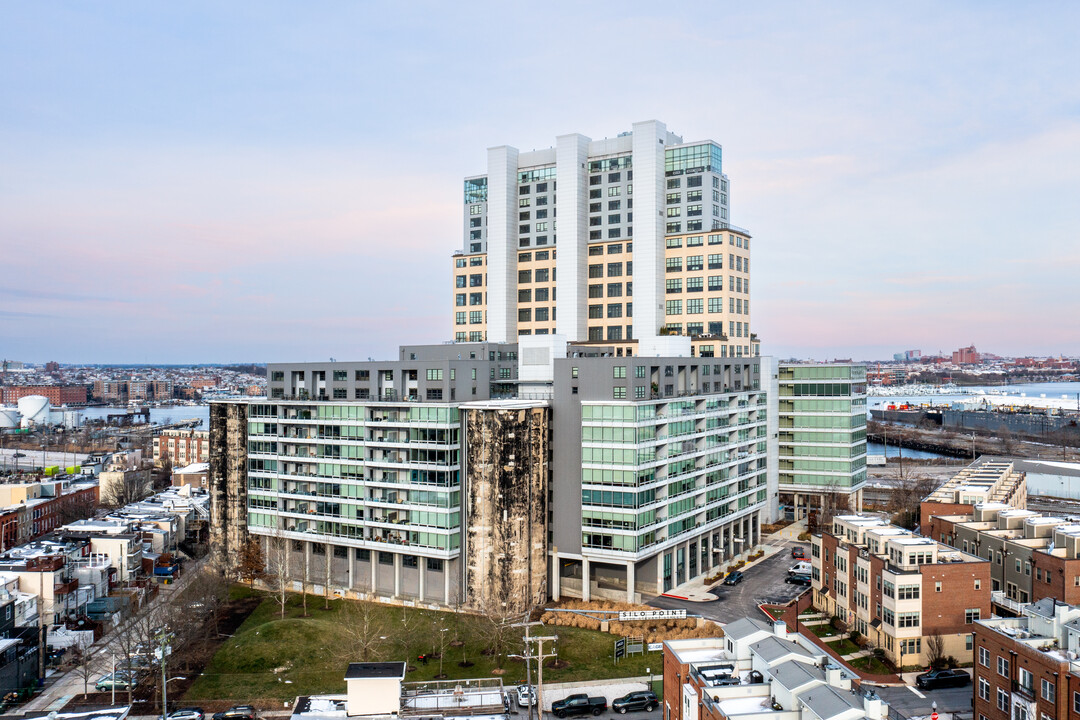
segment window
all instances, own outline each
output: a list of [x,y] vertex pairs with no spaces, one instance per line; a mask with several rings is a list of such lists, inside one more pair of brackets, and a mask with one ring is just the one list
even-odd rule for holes
[[607,286],[607,297],[621,297],[623,288],[622,283],[609,283]]
[[527,308],[522,308],[518,310],[518,322],[531,322],[531,309]]
[[535,309],[535,320],[538,322],[545,322],[549,320],[549,308],[543,307],[539,307]]
[[1055,702],[1056,694],[1056,685],[1052,682],[1044,678],[1041,681],[1041,695],[1043,699],[1051,702]]
[[1008,660],[998,655],[997,660],[997,670],[998,674],[1004,677],[1009,677],[1009,664]]
[[608,197],[616,197],[620,196],[621,192],[621,188],[618,186],[608,187]]
[[469,324],[482,324],[483,320],[482,317],[484,312],[480,311],[469,311]]
[[686,259],[686,269],[689,271],[699,271],[703,269],[703,256],[688,256]]
[[978,687],[979,697],[984,700],[989,701],[990,699],[990,683],[984,678],[980,677]]
[[965,610],[965,624],[972,624],[976,620],[980,619],[980,608],[970,608]]
[[627,377],[626,370],[626,366],[613,366],[613,378],[620,379]]
[[426,562],[428,571],[437,572],[443,572],[443,560],[435,558],[428,558]]
[[703,307],[704,301],[700,298],[693,299],[688,299],[686,303],[686,310],[687,314],[702,314],[704,311]]
[[601,284],[590,284],[588,290],[588,297],[593,299],[600,298],[604,298],[604,286]]
[[603,271],[604,267],[603,264],[590,264],[589,267],[588,274],[589,278],[603,278]]
[[550,278],[550,270],[545,268],[540,268],[535,271],[535,282],[549,282]]
[[682,272],[682,257],[676,257],[674,258],[666,258],[666,272]]
[[603,318],[603,304],[594,304],[588,306],[588,317],[591,319],[598,319]]
[[622,317],[622,303],[617,303],[615,304],[607,304],[607,318],[618,318]]
[[682,282],[681,278],[672,278],[666,280],[666,293],[671,294],[677,294],[682,292]]
[[547,302],[549,299],[550,288],[536,288],[535,298],[537,302]]
[[985,647],[979,647],[979,664],[985,667],[990,668],[990,655],[989,650]]
[[997,705],[998,709],[1004,712],[1008,712],[1009,706],[1009,698],[1007,693],[999,687],[997,690]]
[[682,314],[682,300],[668,300],[666,303],[666,315],[670,316]]
[[1073,711],[1080,714],[1080,692],[1073,692]]
[[688,278],[686,285],[687,292],[702,292],[704,288],[704,282],[702,277],[694,277],[692,278]]
[[623,267],[621,262],[617,263],[607,263],[607,277],[618,277],[622,276],[622,269]]
[[617,386],[613,388],[613,399],[626,399],[626,386]]

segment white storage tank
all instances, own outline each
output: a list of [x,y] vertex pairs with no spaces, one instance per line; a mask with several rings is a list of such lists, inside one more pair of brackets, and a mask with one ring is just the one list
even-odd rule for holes
[[18,411],[22,416],[21,423],[23,427],[28,427],[32,425],[43,425],[48,424],[50,417],[50,402],[47,397],[38,395],[24,396],[18,400]]
[[19,426],[21,415],[16,408],[8,407],[0,407],[0,429],[13,429]]

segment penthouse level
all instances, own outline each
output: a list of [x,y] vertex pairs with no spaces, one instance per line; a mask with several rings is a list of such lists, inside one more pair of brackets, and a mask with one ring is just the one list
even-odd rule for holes
[[216,544],[225,550],[257,537],[268,553],[281,541],[288,541],[291,568],[301,582],[322,582],[366,596],[449,605],[515,602],[561,596],[633,599],[658,594],[746,553],[759,541],[760,525],[774,516],[767,461],[770,416],[760,359],[693,358],[686,354],[660,357],[620,357],[549,336],[524,338],[518,343],[402,347],[399,361],[270,365],[269,399],[213,403],[211,415],[211,507]]
[[1017,469],[1012,461],[986,457],[981,457],[960,471],[920,502],[920,521],[923,528],[929,524],[931,516],[936,514],[953,515],[971,513],[975,505],[985,503],[997,503],[1020,509],[1026,508],[1027,498],[1026,475]]
[[885,650],[887,656],[897,667],[928,665],[927,637],[942,636],[946,654],[963,660],[971,658],[973,621],[990,616],[990,563],[986,560],[890,524],[877,517],[865,515],[836,516],[830,529],[812,538],[812,581],[815,605],[831,615],[837,615],[854,630]]

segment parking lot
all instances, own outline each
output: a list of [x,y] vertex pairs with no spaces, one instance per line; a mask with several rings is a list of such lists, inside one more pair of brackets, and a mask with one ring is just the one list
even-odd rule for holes
[[776,544],[781,550],[743,572],[745,580],[734,586],[728,586],[718,583],[710,588],[710,592],[718,597],[716,601],[700,603],[680,600],[669,597],[658,597],[648,603],[652,606],[667,609],[686,609],[688,613],[699,614],[708,619],[726,624],[744,617],[763,618],[757,606],[763,603],[784,604],[797,596],[808,588],[785,583],[788,569],[797,561],[790,554],[792,547],[799,546],[809,552],[809,543],[785,542]]

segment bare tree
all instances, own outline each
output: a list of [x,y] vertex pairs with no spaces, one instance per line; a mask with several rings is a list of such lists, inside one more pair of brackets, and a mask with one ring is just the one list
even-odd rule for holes
[[919,522],[921,502],[937,488],[938,483],[932,476],[923,475],[895,480],[887,509],[893,514],[893,522],[905,528],[912,528]]
[[342,610],[342,618],[338,626],[346,641],[338,645],[344,660],[355,660],[358,653],[362,661],[370,661],[380,659],[389,643],[390,628],[385,614],[373,603],[361,601],[345,601]]
[[332,581],[332,561],[333,547],[328,543],[324,544],[323,588],[324,592],[324,610],[330,610],[331,591]]
[[77,677],[81,679],[83,683],[83,694],[84,700],[88,692],[88,688],[90,680],[98,671],[99,657],[91,651],[89,647],[84,648],[81,644],[76,644],[71,648],[72,660],[75,666],[73,671]]
[[100,503],[106,507],[117,508],[144,499],[150,492],[150,481],[149,472],[144,470],[133,470],[116,473],[118,476],[108,475],[108,482],[100,489]]
[[926,637],[927,658],[931,668],[939,668],[944,666],[946,662],[945,647],[945,642],[941,635],[935,634]]
[[498,668],[502,668],[507,651],[512,647],[515,637],[520,634],[519,630],[513,627],[513,623],[520,619],[520,613],[514,613],[509,610],[510,604],[493,598],[480,608],[480,614],[476,627],[477,632],[494,658]]
[[237,560],[237,572],[241,580],[253,585],[255,580],[261,577],[265,571],[266,567],[258,537],[252,536],[241,546]]
[[290,542],[278,528],[267,540],[268,547],[266,567],[268,583],[280,608],[280,615],[284,619],[288,600],[290,553]]

